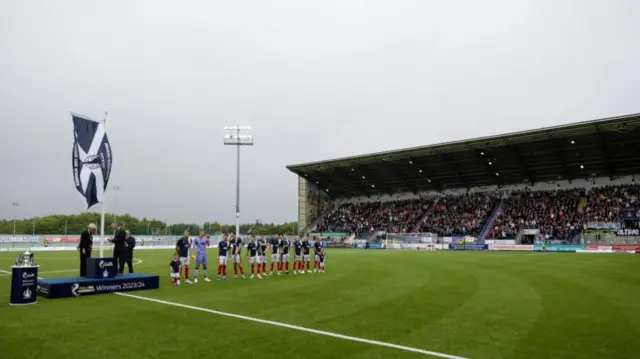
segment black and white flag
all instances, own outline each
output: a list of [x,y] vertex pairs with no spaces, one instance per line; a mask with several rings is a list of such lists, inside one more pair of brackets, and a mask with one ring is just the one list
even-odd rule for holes
[[104,124],[90,119],[83,116],[71,113],[74,125],[74,139],[72,165],[75,185],[77,189],[85,199],[87,204],[87,209],[103,200],[104,191],[106,190],[112,166],[112,154],[110,145],[105,130]]

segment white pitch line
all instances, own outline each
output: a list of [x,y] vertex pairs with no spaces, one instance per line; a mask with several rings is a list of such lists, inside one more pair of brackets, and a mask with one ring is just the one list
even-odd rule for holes
[[[48,261],[53,260],[64,260],[75,259],[78,257],[51,257],[49,258],[44,258]],[[11,260],[15,261],[17,259],[14,257],[0,257],[0,260]],[[16,253],[18,253],[17,251]]]
[[0,273],[2,273],[7,275],[11,275],[12,273],[8,271],[2,270],[0,270]]
[[356,337],[318,330],[272,321],[230,313],[204,308],[183,304],[135,295],[127,293],[118,292],[113,294],[127,297],[178,307],[234,318],[254,322],[276,326],[316,334],[327,336],[350,341],[363,343],[406,351],[420,354],[449,359],[468,359],[468,358],[442,353],[431,351],[400,345],[384,342]]

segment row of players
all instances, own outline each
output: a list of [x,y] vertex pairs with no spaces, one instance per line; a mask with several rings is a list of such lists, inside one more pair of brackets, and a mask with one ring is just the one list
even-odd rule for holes
[[[310,264],[310,250],[312,245],[307,235],[302,241],[298,235],[293,243],[277,234],[268,244],[265,238],[256,239],[254,235],[250,235],[250,240],[246,246],[251,268],[251,279],[256,277],[262,280],[263,276],[273,275],[275,266],[278,275],[289,274],[290,257],[289,252],[291,245],[294,249],[293,274],[305,274],[305,264],[307,273],[311,273]],[[185,231],[183,237],[177,241],[174,257],[170,264],[172,284],[179,285],[184,270],[184,282],[189,284],[198,282],[199,270],[202,265],[203,279],[208,282],[208,260],[207,249],[210,245],[210,237],[206,235],[204,230],[200,230],[199,236],[191,241],[189,237],[189,231]],[[241,258],[242,249],[244,245],[242,239],[238,236],[232,234],[225,237],[218,244],[218,262],[217,279],[227,280],[227,265],[230,259],[234,266],[234,278],[238,279],[238,271],[242,279],[245,279],[244,271]],[[314,272],[325,273],[325,253],[321,243],[316,240],[313,244],[314,252]],[[193,282],[189,279],[190,259],[195,259],[196,263],[193,273]],[[271,266],[268,275],[266,268],[268,247],[271,251]]]

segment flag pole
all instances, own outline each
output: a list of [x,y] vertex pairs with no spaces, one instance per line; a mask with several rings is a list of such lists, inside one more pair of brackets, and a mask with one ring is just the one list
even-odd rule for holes
[[[103,192],[102,201],[100,202],[101,210],[101,214],[100,235],[100,258],[103,258],[104,245],[104,241],[105,237],[104,238],[105,224],[105,217],[104,194]],[[106,110],[104,116],[102,123],[103,121],[103,127],[106,134],[106,123],[108,114]]]

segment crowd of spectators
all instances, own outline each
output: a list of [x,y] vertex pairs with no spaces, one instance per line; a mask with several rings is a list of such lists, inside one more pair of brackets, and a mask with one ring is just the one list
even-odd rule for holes
[[370,236],[379,231],[383,231],[393,233],[409,233],[416,232],[418,223],[425,215],[429,209],[429,201],[419,197],[419,199],[385,202],[366,202],[343,204],[327,216],[318,222],[316,231],[321,232],[342,232],[353,233],[359,236]]
[[581,232],[585,217],[583,211],[579,211],[579,201],[585,194],[584,189],[570,189],[568,190],[542,191],[519,190],[510,192],[504,200],[500,211],[492,223],[492,227],[487,234],[486,238],[505,239],[513,239],[521,228],[528,229],[539,229],[539,237],[571,241]]
[[502,200],[502,204],[484,238],[489,239],[514,239],[521,229],[538,229],[538,238],[555,239],[570,242],[579,240],[580,234],[587,224],[597,222],[624,223],[621,213],[625,208],[640,209],[640,185],[630,184],[614,186],[594,187],[589,190],[582,188],[543,191],[539,190],[514,190],[507,192],[481,192],[397,201],[385,202],[367,202],[343,204],[327,216],[318,221],[317,231],[343,232],[354,233],[361,237],[373,236],[377,232],[396,233],[434,233],[442,237],[467,235],[478,237],[492,214],[497,203]]
[[446,196],[387,202],[367,202],[343,204],[327,216],[319,221],[316,228],[317,232],[344,232],[353,233],[359,236],[372,236],[375,232],[400,233],[436,233],[441,236],[461,236],[468,235],[477,236],[491,213],[497,200],[497,194],[481,193],[470,193],[463,195],[450,195]]
[[552,191],[514,191],[506,198],[499,214],[494,221],[486,238],[515,238],[520,228],[540,230],[539,237],[556,239],[574,242],[587,224],[595,222],[604,223],[624,223],[620,212],[626,208],[639,208],[640,186],[633,184],[612,186],[594,187],[587,191],[583,188]]
[[626,185],[622,186],[608,186],[593,188],[588,194],[588,204],[586,208],[586,220],[589,222],[617,222],[621,220],[620,216],[620,212],[626,208],[639,208],[640,186],[636,185]]
[[451,236],[472,236],[477,237],[491,214],[498,200],[498,195],[494,192],[482,192],[478,193],[470,193],[463,195],[452,195],[446,196],[433,200],[432,210],[427,212],[420,224],[419,232],[424,232],[435,233],[442,237]]

